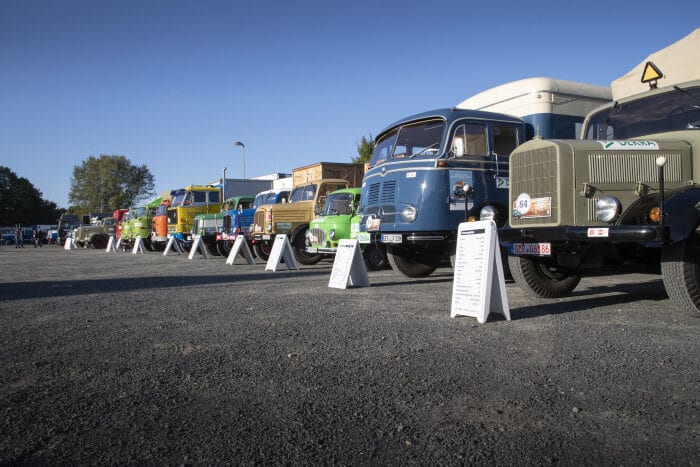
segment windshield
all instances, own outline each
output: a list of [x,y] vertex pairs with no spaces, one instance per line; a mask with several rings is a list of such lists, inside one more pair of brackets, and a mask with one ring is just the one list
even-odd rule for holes
[[155,215],[159,216],[163,215],[167,215],[167,211],[168,205],[164,204],[159,206],[158,205]]
[[289,201],[290,203],[308,200],[313,200],[316,192],[317,186],[316,184],[308,184],[310,185],[301,186],[294,189],[291,194]]
[[187,192],[183,190],[177,192],[173,195],[170,207],[174,207],[181,206],[183,203],[187,193]]
[[441,119],[433,119],[414,123],[407,124],[396,128],[382,136],[376,143],[370,164],[373,167],[388,160],[419,156],[434,156],[440,153],[440,145],[445,126],[445,121]]
[[700,129],[700,87],[695,87],[684,89],[676,87],[675,90],[622,104],[616,104],[604,109],[590,117],[585,133],[585,139],[598,140],[627,139],[656,133],[689,129]]
[[144,217],[146,213],[146,208],[144,207],[139,207],[136,212],[135,217],[140,218],[140,217]]
[[354,197],[352,193],[339,193],[330,195],[327,199],[324,206],[320,214],[323,215],[348,215],[353,213],[353,205]]

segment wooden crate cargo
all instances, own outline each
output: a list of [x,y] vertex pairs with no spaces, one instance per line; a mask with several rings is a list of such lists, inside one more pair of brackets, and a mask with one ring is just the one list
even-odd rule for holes
[[298,168],[292,170],[293,182],[294,187],[305,184],[313,180],[326,179],[343,179],[348,181],[351,187],[361,187],[364,171],[364,164],[326,162],[320,162]]

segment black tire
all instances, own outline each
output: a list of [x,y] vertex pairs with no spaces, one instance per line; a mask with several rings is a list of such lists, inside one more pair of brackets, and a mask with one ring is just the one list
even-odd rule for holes
[[661,268],[663,281],[667,294],[676,307],[681,311],[692,316],[700,316],[700,237],[696,233],[690,238],[662,248],[661,259]]
[[102,235],[97,235],[93,237],[89,243],[89,246],[95,249],[105,249],[107,245],[108,241],[107,237],[106,237]]
[[363,256],[365,264],[368,270],[378,271],[387,268],[389,264],[388,261],[385,247],[372,244],[369,244],[365,249]]
[[217,241],[216,246],[218,253],[222,256],[228,257],[233,246],[234,242],[235,241],[226,240],[222,240],[224,241]]
[[510,272],[514,280],[520,287],[524,291],[532,297],[541,298],[558,298],[567,296],[574,290],[581,280],[580,276],[574,274],[570,274],[552,271],[544,264],[527,257],[513,256],[508,256],[508,263]]
[[186,242],[182,240],[176,239],[181,250],[186,253],[189,253],[193,242]]
[[200,240],[203,241],[206,249],[209,254],[213,256],[221,256],[220,252],[218,250],[216,241],[204,241],[204,239]]
[[436,270],[441,260],[440,256],[434,255],[411,256],[408,252],[387,246],[387,259],[392,269],[399,271],[408,277],[413,278],[420,278],[429,276]]
[[320,254],[311,254],[306,252],[306,230],[308,229],[304,229],[296,234],[292,243],[292,248],[294,252],[295,257],[300,264],[307,265],[312,265],[316,264],[324,257]]
[[268,260],[271,252],[272,247],[272,243],[268,241],[259,241],[254,244],[254,248],[256,256],[260,258],[261,260],[266,261]]

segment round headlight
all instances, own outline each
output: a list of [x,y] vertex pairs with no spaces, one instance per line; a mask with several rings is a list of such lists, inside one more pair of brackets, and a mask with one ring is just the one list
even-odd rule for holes
[[603,222],[612,222],[620,215],[621,209],[621,202],[615,197],[606,195],[598,199],[596,203],[596,217]]
[[416,218],[417,212],[415,208],[411,206],[408,206],[403,210],[402,215],[404,220],[408,222],[414,222]]
[[480,220],[484,221],[485,220],[492,220],[497,223],[497,219],[498,215],[497,210],[493,207],[494,206],[488,205],[481,208],[479,215]]
[[367,230],[371,229],[373,221],[373,217],[372,216],[368,216],[365,222],[365,226]]
[[329,232],[329,237],[331,240],[335,239],[336,233],[334,229],[331,229]]

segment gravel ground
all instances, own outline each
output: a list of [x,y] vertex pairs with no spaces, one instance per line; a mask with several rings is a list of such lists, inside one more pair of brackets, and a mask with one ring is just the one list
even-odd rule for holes
[[450,318],[452,271],[445,267],[426,279],[412,280],[390,271],[369,272],[371,287],[344,290],[328,288],[332,262],[295,270],[264,271],[264,264],[248,265],[241,257],[231,266],[220,257],[207,259],[149,253],[143,255],[54,247],[16,249],[4,245],[0,249],[0,377],[0,464],[49,464],[422,465],[698,465],[700,457],[698,319],[674,310],[657,276],[634,275],[585,279],[570,298],[542,303],[530,302],[514,284],[506,284],[512,322],[493,314],[484,325],[469,317]]

